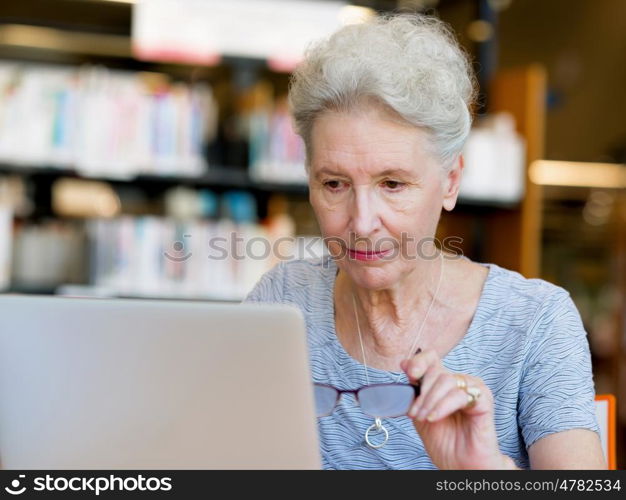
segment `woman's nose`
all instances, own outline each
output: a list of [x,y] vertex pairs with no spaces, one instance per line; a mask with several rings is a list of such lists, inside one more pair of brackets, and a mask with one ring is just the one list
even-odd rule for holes
[[352,229],[357,238],[364,238],[368,237],[378,229],[381,224],[378,204],[372,195],[364,189],[354,191],[354,205],[352,208]]

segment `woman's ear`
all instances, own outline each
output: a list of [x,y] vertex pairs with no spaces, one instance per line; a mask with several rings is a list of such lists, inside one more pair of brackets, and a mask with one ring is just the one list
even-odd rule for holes
[[462,176],[462,172],[464,168],[464,160],[462,155],[459,156],[449,171],[445,174],[443,198],[443,208],[448,211],[454,210],[459,193]]

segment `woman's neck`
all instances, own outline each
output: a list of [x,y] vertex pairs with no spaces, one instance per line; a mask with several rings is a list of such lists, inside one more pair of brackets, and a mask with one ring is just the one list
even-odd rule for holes
[[361,349],[358,333],[360,329],[363,346],[367,354],[368,365],[377,366],[389,366],[396,370],[400,360],[404,359],[410,354],[409,349],[415,342],[417,336],[423,339],[427,325],[422,325],[432,303],[433,309],[437,304],[433,300],[440,276],[442,260],[424,261],[424,267],[415,269],[393,288],[382,290],[369,290],[357,286],[345,272],[340,271],[336,283],[336,307],[340,312],[338,323],[341,332],[340,339],[347,351],[362,361]]

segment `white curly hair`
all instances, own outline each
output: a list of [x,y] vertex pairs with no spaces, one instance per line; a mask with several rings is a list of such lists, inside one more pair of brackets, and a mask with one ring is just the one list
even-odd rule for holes
[[468,56],[459,45],[451,29],[442,21],[434,17],[420,14],[386,14],[365,23],[344,26],[328,38],[315,43],[307,49],[304,59],[293,73],[289,86],[289,102],[296,130],[305,143],[307,170],[310,164],[311,132],[315,119],[326,110],[350,111],[367,102],[378,102],[405,121],[428,132],[431,145],[446,170],[450,168],[461,152],[470,130],[472,119],[472,109],[476,96],[476,81]]

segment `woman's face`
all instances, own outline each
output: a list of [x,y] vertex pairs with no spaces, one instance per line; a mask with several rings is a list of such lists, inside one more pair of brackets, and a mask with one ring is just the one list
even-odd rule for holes
[[393,120],[387,112],[376,106],[370,106],[359,110],[348,112],[326,112],[317,118],[312,129],[309,179],[311,203],[330,252],[337,261],[338,266],[350,276],[357,286],[373,290],[393,288],[407,278],[427,260],[435,258],[433,241],[442,206],[451,211],[455,204],[462,167],[460,163],[445,175],[440,163],[428,148],[426,133],[422,130]]

